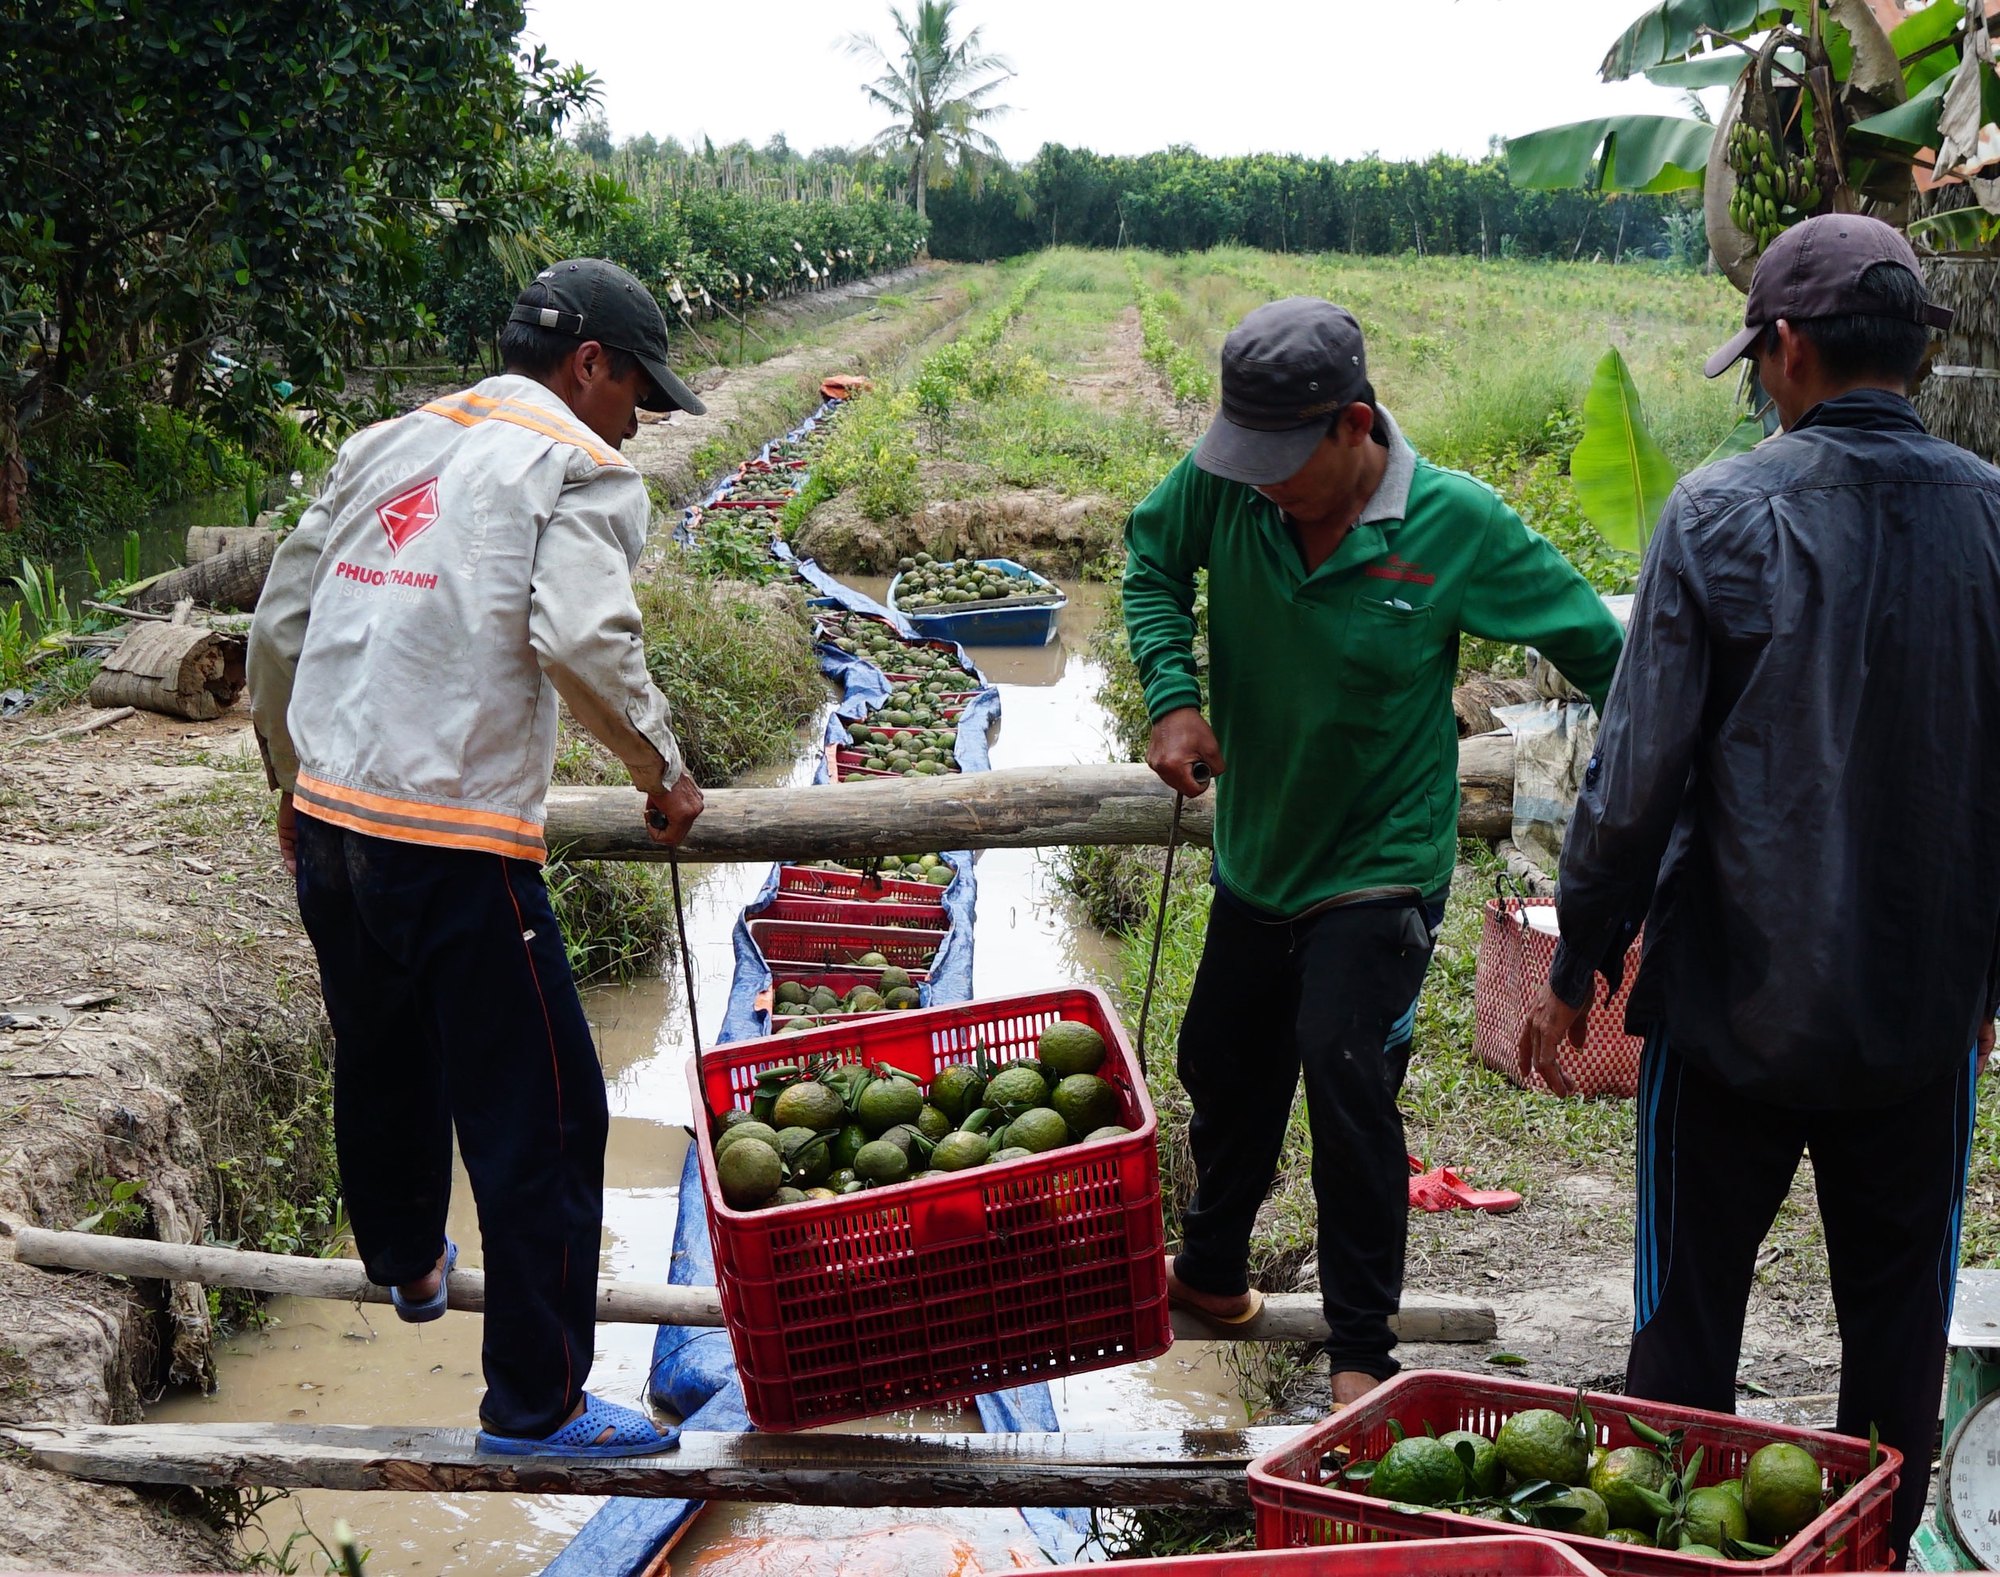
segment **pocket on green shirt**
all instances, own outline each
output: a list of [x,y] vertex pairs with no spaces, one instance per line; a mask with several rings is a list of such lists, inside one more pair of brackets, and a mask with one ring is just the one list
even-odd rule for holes
[[1432,607],[1401,605],[1372,593],[1363,593],[1352,602],[1341,646],[1340,686],[1348,690],[1377,693],[1401,690],[1417,680],[1432,652]]

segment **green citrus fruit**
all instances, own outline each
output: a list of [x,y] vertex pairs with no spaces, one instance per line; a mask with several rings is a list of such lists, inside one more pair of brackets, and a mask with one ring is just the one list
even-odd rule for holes
[[1040,1154],[1070,1143],[1071,1131],[1061,1114],[1048,1107],[1036,1107],[1024,1113],[1010,1124],[1007,1136],[1011,1145]]
[[1594,1465],[1590,1473],[1589,1486],[1605,1501],[1612,1526],[1618,1528],[1652,1528],[1658,1523],[1661,1513],[1646,1506],[1636,1490],[1663,1493],[1667,1479],[1667,1465],[1655,1451],[1641,1446],[1625,1446],[1609,1452]]
[[760,1140],[739,1140],[717,1159],[717,1178],[724,1199],[733,1209],[744,1210],[755,1208],[773,1195],[783,1183],[783,1164],[778,1151]]
[[1721,1549],[1728,1540],[1743,1541],[1749,1537],[1749,1526],[1744,1506],[1728,1491],[1714,1485],[1690,1491],[1685,1504],[1686,1520],[1684,1537],[1695,1542]]
[[1688,1541],[1679,1545],[1677,1553],[1694,1558],[1719,1561],[1725,1558],[1720,1550],[1716,1547],[1693,1541]]
[[1571,1487],[1541,1504],[1543,1508],[1575,1508],[1581,1511],[1581,1516],[1565,1520],[1551,1520],[1545,1525],[1553,1531],[1564,1531],[1586,1538],[1602,1538],[1609,1530],[1609,1514],[1603,1498],[1588,1487]]
[[1776,1442],[1759,1449],[1748,1462],[1742,1479],[1742,1503],[1751,1529],[1766,1543],[1781,1544],[1813,1520],[1823,1507],[1822,1476],[1818,1462],[1803,1448],[1787,1442]]
[[909,973],[900,967],[889,965],[882,969],[878,988],[885,998],[891,991],[911,989],[912,983]]
[[1586,1478],[1589,1456],[1587,1445],[1575,1423],[1568,1416],[1548,1409],[1527,1409],[1513,1416],[1503,1426],[1495,1442],[1504,1469],[1523,1482],[1542,1480],[1574,1485],[1582,1484]]
[[843,1125],[830,1147],[832,1164],[835,1169],[851,1168],[855,1154],[869,1139],[867,1132],[859,1123],[849,1122]]
[[795,1127],[816,1131],[839,1126],[845,1117],[845,1105],[841,1097],[825,1085],[810,1080],[788,1086],[780,1092],[774,1104],[772,1122],[780,1130]]
[[776,1149],[778,1131],[769,1124],[752,1119],[744,1122],[732,1125],[715,1139],[714,1151],[718,1159],[734,1145],[748,1138],[755,1138]]
[[1025,1148],[1017,1146],[1009,1146],[994,1150],[991,1157],[992,1162],[1012,1161],[1030,1157],[1036,1153]]
[[1080,1138],[1102,1127],[1115,1124],[1121,1114],[1117,1093],[1109,1083],[1093,1074],[1079,1073],[1063,1077],[1050,1096],[1049,1105],[1064,1119],[1072,1135]]
[[953,1131],[955,1125],[951,1117],[933,1104],[926,1103],[920,1109],[915,1125],[923,1137],[934,1142],[940,1140]]
[[1045,1029],[1039,1039],[1038,1058],[1059,1076],[1097,1073],[1105,1058],[1107,1049],[1101,1035],[1089,1025],[1068,1021],[1058,1021]]
[[859,1179],[866,1183],[885,1184],[901,1181],[910,1173],[910,1161],[905,1151],[892,1143],[882,1140],[877,1140],[864,1145],[856,1156],[853,1169]]
[[995,1074],[987,1086],[984,1097],[985,1105],[1013,1112],[1023,1112],[1031,1108],[1044,1106],[1048,1099],[1047,1085],[1039,1071],[1031,1065],[1014,1064]]
[[1464,1469],[1454,1449],[1440,1440],[1425,1436],[1409,1436],[1391,1446],[1377,1464],[1370,1480],[1370,1492],[1390,1501],[1421,1506],[1439,1506],[1462,1498],[1466,1492]]
[[953,1131],[938,1142],[931,1156],[931,1165],[934,1170],[953,1172],[985,1164],[990,1157],[988,1141],[980,1134]]
[[[1469,1493],[1482,1496],[1491,1496],[1499,1493],[1504,1484],[1505,1471],[1499,1460],[1496,1445],[1487,1438],[1471,1431],[1453,1431],[1440,1437],[1443,1443],[1456,1450],[1461,1443],[1471,1448],[1473,1460],[1467,1478]],[[1461,1457],[1462,1466],[1464,1453],[1458,1453]]]
[[982,1102],[986,1082],[972,1066],[955,1064],[942,1069],[933,1081],[929,1093],[929,1102],[949,1117],[954,1124],[962,1123]]
[[829,1145],[811,1128],[799,1126],[783,1128],[779,1133],[778,1148],[793,1184],[803,1189],[821,1183],[834,1169]]
[[1652,1534],[1640,1529],[1624,1527],[1613,1527],[1604,1536],[1608,1541],[1632,1546],[1650,1548],[1658,1547]]
[[1111,1124],[1096,1129],[1086,1135],[1083,1142],[1089,1143],[1130,1136],[1134,1130],[1115,1124]]
[[875,1079],[864,1087],[855,1103],[855,1116],[865,1129],[878,1136],[891,1127],[916,1121],[924,1103],[922,1089],[912,1080],[890,1077]]

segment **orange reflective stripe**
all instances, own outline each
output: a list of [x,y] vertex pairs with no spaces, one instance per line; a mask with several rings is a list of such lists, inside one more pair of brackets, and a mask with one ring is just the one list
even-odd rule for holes
[[297,780],[322,798],[336,801],[360,811],[372,810],[487,829],[538,841],[543,837],[540,824],[502,814],[378,794],[322,780],[302,771]]
[[510,398],[498,400],[467,391],[428,403],[421,410],[439,415],[468,428],[485,419],[501,420],[581,449],[599,465],[622,466],[629,464],[616,452],[603,447],[583,430],[532,404]]
[[539,845],[531,849],[515,843],[481,837],[471,832],[437,832],[413,827],[386,824],[363,815],[349,813],[301,795],[300,813],[352,831],[393,841],[495,854],[505,857],[546,862],[546,847]]
[[577,429],[534,407],[510,401],[489,413],[493,419],[506,421],[570,444],[583,450],[598,464],[608,466],[623,466],[627,464],[617,452],[605,449]]

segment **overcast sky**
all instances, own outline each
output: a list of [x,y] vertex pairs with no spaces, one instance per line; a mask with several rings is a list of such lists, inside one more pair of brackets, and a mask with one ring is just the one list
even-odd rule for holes
[[[1210,154],[1272,151],[1347,157],[1373,150],[1392,158],[1484,153],[1489,139],[1611,112],[1679,112],[1681,96],[1645,83],[1602,84],[1595,68],[1622,27],[1646,7],[1642,0],[1157,0],[961,0],[958,13],[1017,73],[997,97],[1013,110],[991,128],[1009,159],[1026,160],[1046,141],[1130,154],[1186,142]],[[894,40],[886,0],[752,0],[746,4],[685,4],[670,0],[540,0],[530,5],[529,39],[597,72],[614,141],[641,134],[761,143],[781,130],[795,148],[862,142],[885,123],[861,96],[864,66],[838,46],[854,30]]]

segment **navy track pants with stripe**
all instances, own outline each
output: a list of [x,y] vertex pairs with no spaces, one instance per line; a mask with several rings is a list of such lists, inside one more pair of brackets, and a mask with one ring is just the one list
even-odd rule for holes
[[357,1247],[372,1280],[393,1286],[422,1278],[442,1253],[451,1185],[453,1128],[478,1207],[486,1282],[481,1421],[496,1434],[539,1438],[562,1424],[580,1397],[593,1360],[608,1110],[602,1072],[539,867],[527,860],[385,840],[299,815],[297,891],[303,923],[318,955],[323,993],[335,1037],[335,1128],[342,1188]]
[[1644,1048],[1638,1097],[1638,1192],[1634,1336],[1625,1385],[1630,1395],[1724,1412],[1733,1411],[1742,1332],[1758,1251],[1788,1193],[1802,1154],[1811,1153],[1842,1346],[1837,1432],[1866,1439],[1872,1426],[1906,1458],[1891,1529],[1893,1548],[1905,1555],[1925,1502],[1938,1419],[1974,1108],[1975,1056],[1939,1083],[1897,1102],[1860,1109],[1808,1110],[1743,1100],[1655,1035]]
[[[1245,1291],[1251,1230],[1280,1165],[1309,1166],[1316,1203],[1320,1290],[1330,1332],[1325,1348],[1334,1369],[1387,1377],[1397,1371],[1391,1325],[1402,1291],[1408,1212],[1407,1150],[1398,1097],[1410,1056],[1415,1004],[1429,961],[1442,903],[1409,901],[1335,907],[1296,921],[1266,921],[1220,889],[1212,902],[1202,955],[1179,1035],[1177,1071],[1193,1105],[1188,1138],[1198,1178],[1175,1271],[1187,1285],[1224,1296]],[[1303,1071],[1311,1155],[1285,1155],[1289,1118]]]

